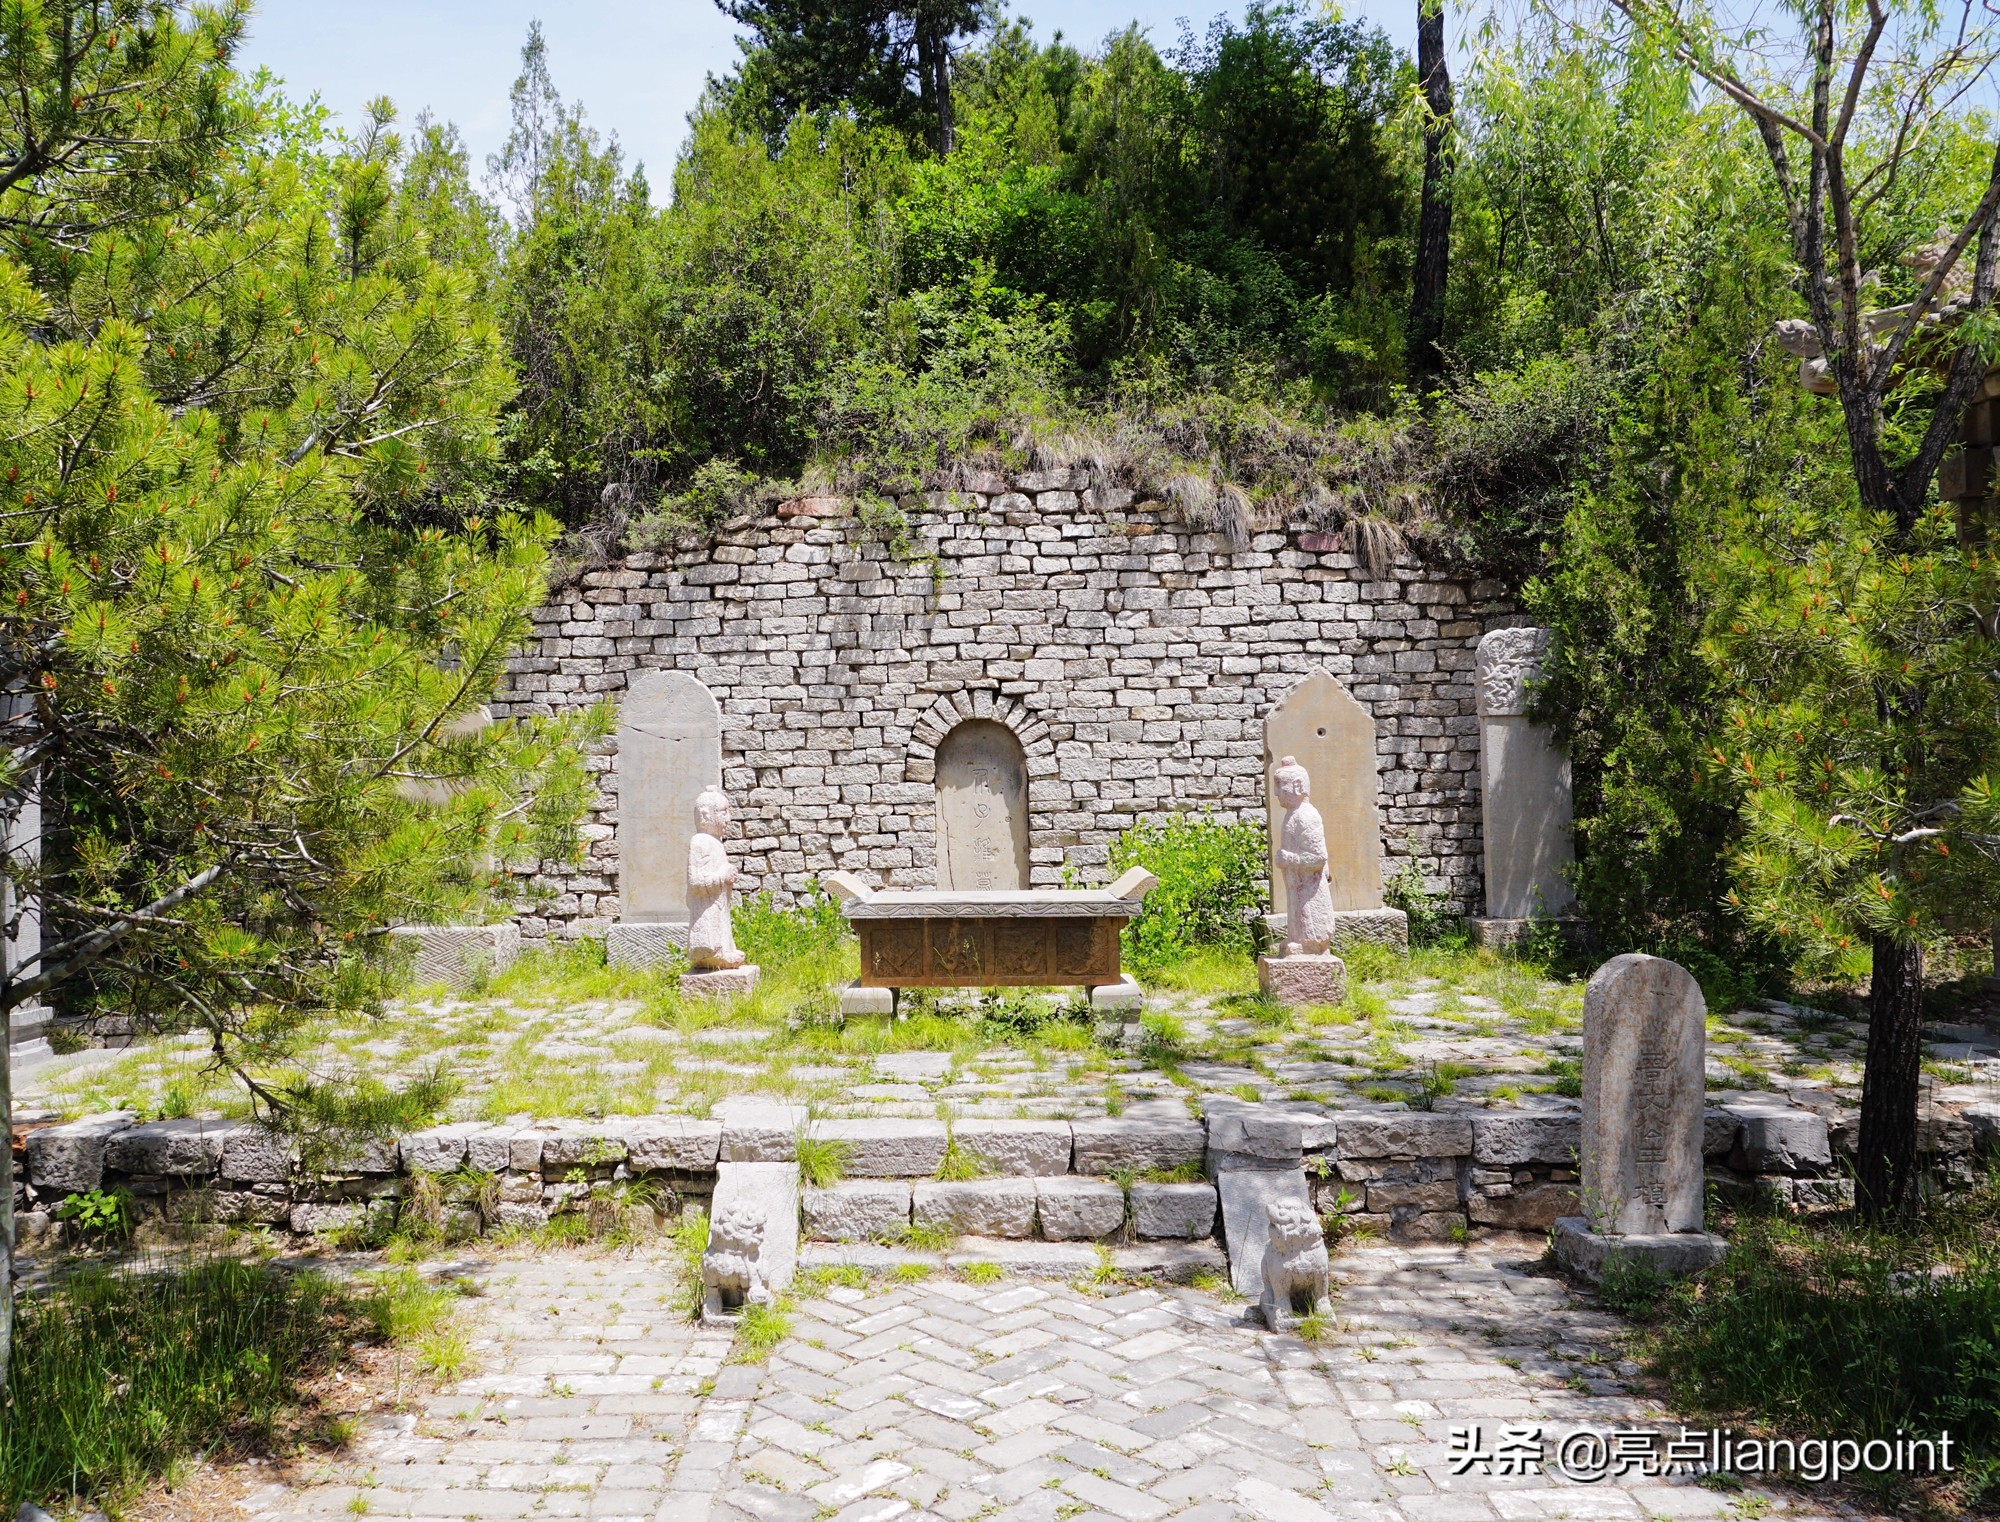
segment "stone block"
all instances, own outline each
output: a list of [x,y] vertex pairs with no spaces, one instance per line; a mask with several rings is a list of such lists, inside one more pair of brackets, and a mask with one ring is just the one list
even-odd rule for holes
[[63,1125],[39,1128],[27,1133],[26,1142],[29,1180],[37,1189],[64,1192],[88,1192],[101,1186],[108,1139],[134,1125],[133,1114],[121,1111],[92,1116]]
[[1358,945],[1378,945],[1404,954],[1408,949],[1408,915],[1401,910],[1383,908],[1368,910],[1338,910],[1334,913],[1331,946],[1336,953]]
[[796,1160],[796,1137],[808,1120],[807,1108],[750,1099],[731,1098],[719,1102],[713,1110],[722,1127],[718,1153],[721,1162],[790,1162]]
[[1129,1170],[1168,1169],[1202,1162],[1206,1149],[1206,1128],[1197,1120],[1107,1118],[1072,1121],[1073,1142],[1072,1168],[1080,1174],[1108,1175]]
[[291,1179],[294,1166],[293,1148],[287,1138],[273,1128],[258,1124],[237,1125],[229,1134],[224,1143],[219,1173],[223,1179],[244,1183],[284,1183]]
[[1737,1141],[1742,1148],[1746,1171],[1754,1173],[1789,1174],[1812,1172],[1830,1165],[1833,1159],[1827,1120],[1815,1113],[1783,1105],[1724,1104],[1723,1109],[1738,1119]]
[[1366,1187],[1366,1210],[1375,1213],[1388,1212],[1401,1208],[1424,1212],[1455,1211],[1459,1205],[1459,1189],[1456,1179],[1445,1178],[1426,1181],[1397,1182],[1387,1181],[1370,1183]]
[[1213,1232],[1217,1205],[1217,1190],[1210,1182],[1172,1183],[1134,1182],[1131,1189],[1130,1204],[1135,1234],[1142,1239],[1168,1239],[1191,1240],[1210,1236]]
[[397,1141],[391,1137],[376,1137],[345,1134],[325,1137],[318,1169],[324,1175],[342,1175],[365,1174],[391,1175],[399,1172],[399,1154]]
[[760,968],[753,963],[733,968],[716,968],[683,972],[677,981],[681,993],[688,997],[718,1000],[746,996],[754,992],[760,980]]
[[1300,1115],[1271,1107],[1228,1103],[1219,1099],[1209,1101],[1205,1108],[1208,1148],[1211,1155],[1220,1152],[1266,1158],[1297,1166],[1303,1153],[1303,1119]]
[[697,825],[695,801],[703,789],[722,787],[721,709],[713,693],[689,671],[645,669],[633,673],[620,703],[617,736],[619,887],[621,914],[633,924],[685,925],[689,918],[686,868]]
[[1473,1117],[1473,1157],[1477,1163],[1488,1166],[1518,1166],[1535,1162],[1573,1167],[1580,1147],[1581,1126],[1579,1113],[1571,1112],[1517,1114],[1490,1112]]
[[1221,1207],[1232,1287],[1247,1299],[1259,1299],[1263,1286],[1263,1261],[1268,1243],[1270,1210],[1280,1202],[1291,1202],[1315,1215],[1306,1178],[1302,1171],[1234,1170],[1219,1174],[1215,1183]]
[[868,988],[853,983],[840,988],[838,999],[839,1012],[845,1017],[892,1015],[895,1008],[894,990],[887,988]]
[[1501,1230],[1545,1232],[1561,1217],[1575,1214],[1580,1197],[1575,1184],[1537,1183],[1499,1196],[1474,1193],[1466,1203],[1473,1224]]
[[1125,1194],[1118,1184],[1109,1180],[1069,1176],[1040,1178],[1036,1182],[1037,1209],[1043,1237],[1052,1240],[1086,1240],[1110,1237],[1124,1226],[1126,1210]]
[[1301,955],[1282,957],[1259,956],[1257,966],[1260,990],[1266,997],[1286,1008],[1339,1005],[1346,999],[1347,983],[1344,961],[1334,955]]
[[1722,1161],[1728,1158],[1734,1150],[1740,1127],[1738,1116],[1723,1110],[1711,1108],[1704,1111],[1703,1121],[1702,1149],[1705,1160]]
[[1473,1123],[1468,1115],[1391,1111],[1375,1113],[1341,1113],[1335,1117],[1337,1155],[1344,1160],[1352,1158],[1425,1158],[1466,1156],[1473,1152]]
[[396,1215],[396,1201],[386,1197],[372,1200],[337,1202],[303,1202],[292,1207],[289,1214],[290,1230],[302,1234],[320,1234],[338,1230],[363,1230],[377,1235],[393,1229]]
[[1684,1278],[1721,1261],[1728,1247],[1725,1239],[1705,1232],[1657,1233],[1608,1236],[1593,1232],[1584,1216],[1568,1216],[1556,1221],[1551,1243],[1557,1262],[1575,1275],[1592,1283],[1601,1281],[1609,1265],[1617,1259],[1632,1263],[1661,1277]]
[[521,951],[521,931],[513,921],[495,924],[470,926],[400,926],[389,931],[393,943],[411,958],[411,982],[418,987],[442,985],[459,992],[482,986],[488,978],[512,965]]
[[269,1225],[288,1224],[292,1206],[289,1200],[281,1196],[268,1195],[246,1190],[217,1190],[204,1197],[214,1220],[228,1223]]
[[804,1189],[801,1196],[805,1234],[814,1240],[839,1241],[866,1240],[893,1234],[911,1223],[911,1185],[903,1180],[871,1179],[840,1182],[826,1187]]
[[106,1142],[104,1155],[105,1167],[130,1174],[189,1178],[209,1176],[218,1170],[229,1133],[235,1129],[235,1122],[188,1118],[156,1122],[124,1129]]
[[627,1154],[627,1142],[624,1136],[615,1132],[609,1124],[600,1122],[559,1122],[544,1136],[539,1166],[545,1176],[558,1177],[572,1169],[612,1166],[624,1161]]
[[404,1171],[437,1174],[455,1171],[466,1164],[469,1139],[486,1128],[477,1122],[442,1126],[411,1134],[401,1139],[399,1149]]
[[1004,1238],[1024,1238],[1032,1235],[1035,1216],[1037,1180],[1029,1178],[957,1182],[919,1182],[913,1189],[912,1218],[917,1226],[940,1227],[966,1234]]
[[853,1178],[928,1178],[935,1174],[945,1155],[948,1131],[941,1121],[917,1119],[846,1119],[812,1121],[806,1133],[842,1150],[841,1171]]
[[1567,947],[1576,948],[1584,944],[1585,926],[1581,919],[1573,916],[1559,915],[1521,918],[1467,917],[1464,922],[1475,945],[1498,951],[1511,951],[1524,946],[1537,931],[1551,926]]
[[1072,1123],[1058,1120],[997,1120],[967,1119],[953,1122],[951,1134],[961,1155],[972,1161],[985,1174],[1012,1176],[1049,1176],[1065,1174],[1071,1169]]
[[629,1167],[636,1172],[714,1173],[718,1165],[724,1129],[722,1121],[675,1117],[647,1117],[634,1124],[627,1138]]
[[660,923],[619,921],[606,928],[606,961],[612,965],[640,968],[657,968],[685,958],[689,926],[685,923]]
[[1109,1013],[1136,1014],[1144,1009],[1144,995],[1142,987],[1127,973],[1117,983],[1095,986],[1090,989],[1089,1001],[1093,1010]]
[[1389,1214],[1389,1235],[1395,1241],[1446,1241],[1460,1239],[1467,1230],[1467,1215],[1458,1211],[1421,1211],[1413,1209],[1399,1209]]

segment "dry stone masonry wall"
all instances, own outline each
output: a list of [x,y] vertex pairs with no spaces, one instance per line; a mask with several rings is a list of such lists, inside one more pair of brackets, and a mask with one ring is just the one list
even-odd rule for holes
[[[1473,911],[1482,897],[1475,649],[1483,631],[1514,620],[1498,585],[1402,563],[1387,580],[1370,577],[1336,535],[1294,525],[1233,548],[1221,535],[1192,532],[1125,490],[1088,489],[1078,474],[1055,471],[975,481],[976,490],[903,499],[892,531],[837,498],[807,498],[725,524],[712,540],[669,557],[635,553],[584,576],[539,613],[539,644],[517,661],[495,714],[529,714],[623,696],[637,671],[667,669],[696,676],[721,704],[724,786],[739,803],[741,889],[791,897],[811,878],[842,867],[900,887],[936,883],[936,749],[958,722],[979,717],[1009,728],[1026,756],[1029,885],[1101,879],[1111,839],[1140,816],[1201,808],[1228,822],[1263,815],[1262,718],[1315,668],[1334,674],[1374,718],[1386,874],[1413,855],[1433,888]],[[528,938],[603,933],[620,915],[620,776],[615,746],[605,755],[587,862],[543,878],[541,900],[520,921]],[[1369,778],[1314,778],[1322,796]]]

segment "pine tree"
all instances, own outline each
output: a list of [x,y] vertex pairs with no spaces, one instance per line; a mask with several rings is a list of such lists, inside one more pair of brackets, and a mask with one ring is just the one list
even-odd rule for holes
[[[1985,930],[2000,894],[2000,711],[1994,696],[1995,607],[2000,607],[2000,566],[1991,550],[1960,548],[1950,512],[1934,507],[1905,533],[1892,516],[1839,505],[1812,511],[1767,506],[1751,518],[1719,581],[1723,609],[1709,645],[1713,660],[1736,689],[1726,737],[1710,754],[1715,767],[1742,789],[1747,838],[1736,854],[1733,904],[1803,964],[1837,968],[1871,949],[1876,980],[1921,987],[1924,944],[1946,933]],[[1909,1214],[1918,1204],[1917,1127],[1895,1123],[1919,1109],[1921,1023],[1871,1021],[1863,1088],[1877,1103],[1863,1110],[1857,1188],[1884,1213]]]
[[[582,753],[604,718],[481,726],[475,722],[544,593],[551,523],[488,513],[479,487],[509,383],[495,328],[474,306],[471,277],[438,265],[396,182],[401,150],[386,103],[340,152],[272,130],[227,68],[242,13],[63,0],[5,11],[0,65],[29,103],[62,89],[115,106],[17,111],[0,161],[42,166],[12,177],[0,205],[0,508],[10,528],[0,549],[1,812],[10,825],[32,785],[45,796],[41,863],[5,862],[16,899],[39,899],[47,927],[40,957],[0,972],[0,1012],[57,994],[76,1007],[101,999],[206,1029],[218,1063],[242,1076],[259,1107],[283,1111],[305,1092],[285,1077],[286,1039],[309,1012],[370,999],[389,926],[480,913],[511,860],[567,850],[587,792]],[[0,1266],[0,1388],[4,1388],[8,1286]],[[11,1191],[0,1227],[11,1255]]]

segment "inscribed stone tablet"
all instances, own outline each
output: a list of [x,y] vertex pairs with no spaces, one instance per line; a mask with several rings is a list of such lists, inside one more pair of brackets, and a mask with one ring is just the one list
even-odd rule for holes
[[1574,901],[1562,870],[1573,859],[1570,760],[1553,744],[1546,726],[1532,724],[1526,716],[1528,682],[1538,675],[1550,633],[1545,629],[1513,628],[1491,631],[1480,640],[1476,659],[1481,741],[1481,765],[1487,917],[1503,920],[1562,914]]
[[1335,911],[1382,909],[1381,848],[1375,725],[1368,711],[1333,677],[1322,668],[1292,688],[1264,720],[1265,769],[1274,913],[1289,913],[1286,888],[1274,856],[1283,818],[1271,774],[1279,757],[1293,755],[1309,774],[1312,800],[1322,818],[1327,842],[1329,891]]
[[1585,999],[1582,1113],[1583,1209],[1594,1231],[1608,1236],[1700,1231],[1703,1219],[1703,1126],[1705,1005],[1697,980],[1677,963],[1647,955],[1627,954],[1608,961],[1588,982]]
[[998,722],[975,719],[958,724],[940,743],[936,755],[937,837],[937,887],[958,890],[1025,890],[1028,886],[1028,851],[1027,768],[1024,750],[1010,730]]
[[689,844],[696,830],[695,801],[702,789],[721,786],[720,710],[716,699],[702,683],[687,673],[651,670],[635,673],[620,709],[618,740],[620,890],[621,918],[627,922],[684,923],[688,920],[686,873]]

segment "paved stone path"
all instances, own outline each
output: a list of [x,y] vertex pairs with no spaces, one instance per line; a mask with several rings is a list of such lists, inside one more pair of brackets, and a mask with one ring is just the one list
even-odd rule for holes
[[790,1335],[763,1364],[729,1363],[729,1336],[688,1324],[673,1303],[672,1265],[649,1256],[500,1259],[473,1268],[486,1293],[466,1305],[480,1372],[412,1413],[377,1418],[349,1455],[298,1489],[270,1486],[245,1504],[249,1522],[359,1515],[425,1518],[581,1517],[649,1522],[1165,1522],[1430,1522],[1828,1515],[1792,1504],[1635,1476],[1583,1486],[1535,1475],[1451,1474],[1452,1428],[1480,1423],[1489,1450],[1505,1426],[1544,1426],[1547,1435],[1658,1419],[1661,1413],[1625,1387],[1637,1370],[1616,1363],[1616,1319],[1573,1303],[1558,1282],[1523,1272],[1524,1245],[1486,1242],[1463,1248],[1359,1247],[1336,1259],[1338,1327],[1317,1345],[1246,1326],[1242,1306],[1205,1291],[1008,1278],[980,1285],[945,1276],[828,1286],[798,1299]]

